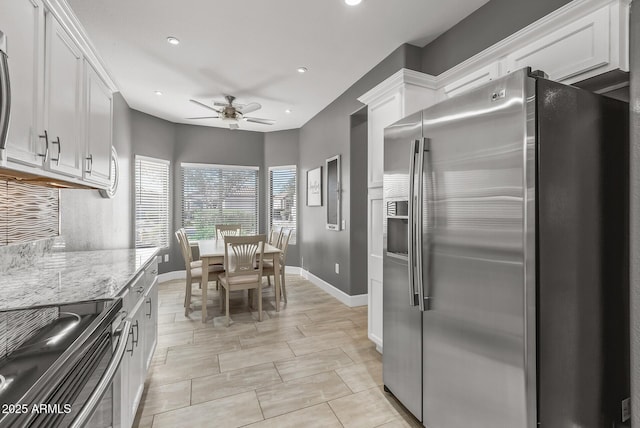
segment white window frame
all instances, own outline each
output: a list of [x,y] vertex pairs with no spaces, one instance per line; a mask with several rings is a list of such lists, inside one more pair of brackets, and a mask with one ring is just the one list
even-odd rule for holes
[[272,226],[272,207],[271,176],[271,172],[275,170],[287,170],[294,169],[296,182],[295,193],[295,225],[289,245],[297,245],[298,219],[298,205],[299,191],[298,166],[294,164],[295,165],[290,165],[272,166],[268,168],[266,189],[267,193],[267,225],[270,234]]
[[160,246],[160,248],[165,249],[169,248],[171,244],[171,213],[172,209],[171,200],[171,185],[172,181],[171,177],[172,173],[171,168],[171,162],[168,160],[141,155],[134,155],[134,175],[133,179],[134,185],[134,244],[136,248],[146,248],[146,246],[138,246],[137,238],[138,234],[138,222],[137,220],[138,204],[137,200],[138,196],[137,188],[138,184],[137,180],[138,176],[138,162],[139,160],[167,165],[167,217],[166,242],[166,246]]

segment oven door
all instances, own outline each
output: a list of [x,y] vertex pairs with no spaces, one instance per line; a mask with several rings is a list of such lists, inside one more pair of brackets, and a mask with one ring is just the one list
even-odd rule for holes
[[110,338],[118,338],[114,341],[109,340],[109,346],[100,351],[99,360],[96,367],[86,381],[73,403],[71,411],[63,420],[61,426],[65,427],[80,428],[84,427],[97,428],[119,427],[121,418],[119,401],[120,369],[120,365],[123,359],[131,330],[131,319],[126,319]]
[[124,356],[131,329],[131,319],[124,319],[121,301],[119,300],[107,307],[38,380],[14,407],[20,411],[5,416],[0,422],[0,427],[27,427],[31,428],[78,427],[100,428],[119,427],[120,423],[119,405],[114,405],[114,396],[118,394],[117,388],[120,364]]

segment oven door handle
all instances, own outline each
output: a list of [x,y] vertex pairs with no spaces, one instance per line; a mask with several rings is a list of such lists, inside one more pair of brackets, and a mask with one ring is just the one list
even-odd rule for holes
[[72,428],[80,428],[84,427],[99,405],[104,395],[114,378],[120,365],[126,351],[126,347],[128,340],[129,333],[132,327],[132,320],[128,318],[124,321],[123,327],[115,333],[119,338],[118,344],[107,368],[100,379],[98,384],[91,394],[79,413],[70,426]]

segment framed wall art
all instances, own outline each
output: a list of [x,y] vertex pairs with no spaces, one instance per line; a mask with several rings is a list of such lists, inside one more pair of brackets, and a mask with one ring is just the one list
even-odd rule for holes
[[321,166],[314,169],[307,171],[307,206],[322,206],[322,168]]

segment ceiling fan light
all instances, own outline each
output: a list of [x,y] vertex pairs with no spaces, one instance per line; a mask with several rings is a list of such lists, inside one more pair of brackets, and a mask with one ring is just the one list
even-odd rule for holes
[[170,44],[175,46],[180,44],[180,41],[176,37],[170,36],[168,37],[167,38],[167,42]]

